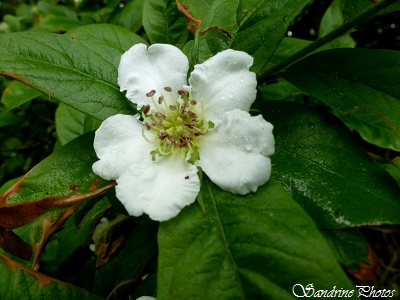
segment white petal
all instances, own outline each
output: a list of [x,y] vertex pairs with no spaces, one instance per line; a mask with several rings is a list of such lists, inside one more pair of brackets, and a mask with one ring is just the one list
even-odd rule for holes
[[215,123],[226,112],[236,108],[247,111],[249,110],[256,97],[256,89],[257,83],[255,73],[248,70],[253,63],[253,58],[245,52],[228,49],[217,54],[201,64],[196,66],[189,79],[189,83],[192,89],[192,94],[193,98],[203,102],[206,117]]
[[139,216],[145,213],[149,215],[151,219],[158,221],[165,221],[170,219],[177,215],[182,208],[194,202],[200,189],[200,182],[197,173],[197,168],[193,165],[188,163],[178,155],[172,155],[155,162],[147,160],[131,166],[117,181],[116,192],[117,198],[122,202],[129,213],[134,216]]
[[152,105],[151,99],[145,95],[154,89],[157,93],[154,96],[156,100],[163,92],[168,102],[169,96],[163,87],[171,87],[176,97],[178,96],[177,91],[183,88],[186,83],[188,68],[188,59],[177,47],[166,44],[154,44],[147,48],[146,44],[136,44],[122,55],[118,71],[118,82],[121,91],[127,91],[126,96],[130,101],[137,104],[139,109],[145,105]]
[[120,115],[121,114],[108,117],[95,132],[94,148],[97,155],[100,160],[94,163],[93,168],[94,173],[105,179],[110,180],[116,179],[124,173],[129,165],[135,161],[147,160],[150,156],[150,152],[155,146],[145,141],[142,135],[142,131],[143,125],[137,120],[136,116]]
[[156,300],[156,298],[149,296],[142,296],[137,299],[135,300]]
[[274,154],[274,138],[272,133],[273,125],[263,119],[261,115],[253,117],[247,112],[239,110],[234,110],[223,115],[219,125],[213,130],[201,137],[199,150],[200,160],[195,163],[201,167],[211,180],[223,189],[238,194],[245,194],[251,191],[255,192],[259,186],[263,185],[269,179],[271,170],[271,163],[268,155]]

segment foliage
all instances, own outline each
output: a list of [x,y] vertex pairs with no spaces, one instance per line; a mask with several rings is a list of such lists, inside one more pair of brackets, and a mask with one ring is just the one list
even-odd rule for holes
[[[1,2],[0,45],[1,102],[0,111],[0,179],[2,183],[0,200],[0,299],[135,299],[145,294],[162,299],[293,299],[293,285],[313,283],[316,289],[353,289],[355,280],[366,281],[376,265],[367,241],[357,228],[363,226],[396,225],[400,223],[400,120],[400,52],[396,50],[358,48],[352,34],[368,18],[396,13],[400,4],[395,0],[383,0],[379,2],[334,0],[321,19],[319,37],[316,41],[284,37],[310,0],[261,1],[257,0],[129,0],[28,1],[14,0],[8,4]],[[129,218],[115,195],[115,181],[107,182],[93,173],[91,166],[97,159],[93,147],[94,132],[107,117],[120,113],[133,114],[137,112],[120,91],[117,82],[118,66],[121,55],[136,43],[167,43],[179,46],[189,58],[191,67],[228,48],[247,52],[255,58],[252,69],[257,75],[259,85],[257,99],[252,110],[273,124],[276,143],[271,180],[252,194],[239,196],[220,190],[203,175],[199,201],[184,209],[176,218],[159,224],[145,217]],[[386,281],[386,289],[398,288],[394,282]]]

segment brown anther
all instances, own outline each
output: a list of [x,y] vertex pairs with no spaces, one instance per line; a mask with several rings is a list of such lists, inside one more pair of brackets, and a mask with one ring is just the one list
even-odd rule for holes
[[199,136],[203,134],[200,132],[195,132],[194,134],[195,136]]
[[190,129],[193,129],[194,127],[194,125],[190,124],[186,124],[188,123],[184,124],[184,126]]
[[185,141],[181,141],[179,145],[180,148],[183,148],[187,146],[188,142],[187,140],[183,140]]
[[160,126],[160,125],[157,121],[153,120],[151,123],[152,126]]
[[151,128],[151,127],[147,122],[144,124],[147,130],[150,130]]
[[169,105],[169,109],[172,110],[176,110],[177,108],[177,106],[175,105]]
[[164,114],[160,112],[156,112],[154,115],[156,118],[161,119],[165,119],[166,118],[165,114]]
[[189,93],[185,90],[178,90],[178,94],[182,96],[186,95]]
[[146,93],[147,98],[148,97],[150,97],[155,96],[153,95],[157,92],[154,90],[149,91],[151,92]]
[[161,104],[162,104],[163,100],[164,100],[164,96],[162,94],[158,99],[158,103]]
[[190,101],[191,106],[192,105],[196,105],[197,103],[197,101],[193,99],[191,100]]
[[164,132],[159,132],[158,135],[158,137],[162,140],[166,139],[168,136],[168,134]]
[[194,119],[195,118],[197,118],[197,115],[191,111],[187,111],[187,113],[190,117]]
[[164,90],[168,92],[172,92],[172,88],[170,87],[164,87]]
[[175,143],[176,143],[176,139],[172,136],[168,135],[167,139],[172,142]]
[[150,105],[149,105],[145,106],[145,107],[143,111],[144,114],[147,114],[150,110]]

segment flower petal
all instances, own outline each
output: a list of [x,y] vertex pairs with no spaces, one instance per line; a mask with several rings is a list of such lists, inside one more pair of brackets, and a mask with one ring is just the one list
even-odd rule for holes
[[236,109],[230,112],[224,114],[219,125],[213,130],[201,137],[199,150],[200,160],[195,163],[200,166],[213,182],[223,189],[238,194],[246,194],[251,191],[255,192],[259,186],[263,185],[269,179],[271,170],[271,163],[268,155],[274,154],[274,138],[272,133],[273,125],[263,119],[261,115],[253,117],[247,112]]
[[253,63],[253,58],[245,52],[228,49],[219,53],[202,63],[196,66],[189,79],[189,83],[192,89],[192,94],[193,98],[204,103],[204,109],[206,117],[215,123],[224,113],[236,108],[247,111],[249,110],[256,97],[256,89],[257,83],[255,73],[248,70]]
[[158,221],[165,221],[170,219],[177,215],[183,207],[194,202],[200,189],[200,181],[197,172],[197,168],[193,165],[188,163],[179,155],[172,155],[155,162],[150,160],[142,161],[129,167],[127,171],[117,180],[116,193],[117,197],[124,205],[129,214],[135,216],[139,216],[145,213],[149,215],[151,219]]
[[116,179],[126,171],[128,165],[136,161],[146,160],[150,157],[150,153],[154,146],[150,143],[146,142],[142,135],[142,131],[143,125],[138,121],[136,116],[131,116],[118,114],[107,118],[96,131],[94,142],[94,148],[97,155],[100,160],[94,163],[92,168],[94,173],[105,179],[110,180]]
[[[156,92],[153,99],[157,99],[163,93],[167,96],[167,94],[163,87],[171,87],[176,97],[178,97],[177,91],[183,88],[186,83],[186,79],[189,66],[187,57],[177,47],[166,44],[154,44],[147,48],[146,44],[136,44],[122,55],[118,71],[118,82],[121,91],[127,91],[126,96],[129,100],[138,105],[138,109],[145,105],[152,105],[151,99],[145,95],[154,89]],[[168,101],[169,96],[165,98]]]

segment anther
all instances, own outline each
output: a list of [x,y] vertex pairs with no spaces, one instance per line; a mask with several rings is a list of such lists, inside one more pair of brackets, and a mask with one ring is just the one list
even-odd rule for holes
[[155,96],[153,95],[157,92],[154,90],[149,91],[151,92],[146,93],[147,98],[148,97],[150,97]]
[[149,105],[145,106],[145,107],[143,111],[144,114],[147,114],[150,110],[150,105]]
[[168,92],[172,92],[172,88],[170,87],[164,87],[164,90]]
[[177,108],[177,106],[175,105],[169,105],[169,109],[172,110],[176,110]]
[[178,90],[178,94],[182,96],[186,95],[189,93],[185,90]]
[[191,111],[187,111],[187,113],[190,117],[194,119],[197,118],[197,115]]
[[173,143],[176,143],[176,139],[172,136],[170,136],[170,135],[166,138]]
[[192,105],[196,105],[197,103],[197,101],[193,99],[191,100],[190,101],[191,106]]
[[161,104],[162,104],[163,100],[164,100],[164,96],[162,94],[158,99],[158,103]]
[[150,130],[151,128],[151,127],[147,122],[144,124],[147,130]]

